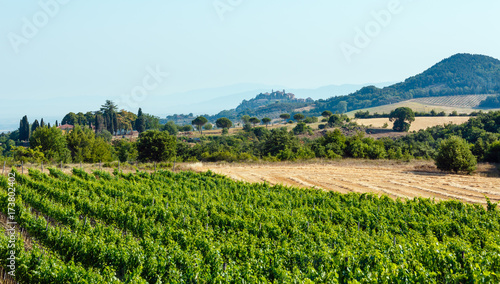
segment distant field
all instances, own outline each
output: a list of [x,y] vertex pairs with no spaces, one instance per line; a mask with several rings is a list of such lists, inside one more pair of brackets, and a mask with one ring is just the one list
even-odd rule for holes
[[[450,113],[455,110],[459,113],[469,113],[478,110],[471,108],[464,108],[441,106],[435,106],[414,101],[410,100],[392,104],[375,107],[362,109],[361,110],[362,111],[368,111],[371,113],[378,113],[380,114],[385,113],[389,113],[393,110],[399,107],[410,107],[413,111],[424,112],[429,112],[434,109],[437,112],[445,111],[446,113]],[[354,114],[360,110],[355,110],[347,113],[346,114],[351,117],[354,117]]]
[[[354,114],[359,111],[368,111],[371,113],[389,113],[393,110],[399,107],[408,107],[417,112],[430,112],[434,110],[437,112],[444,112],[448,114],[454,111],[461,113],[470,113],[479,110],[475,108],[482,100],[491,95],[467,95],[465,96],[455,96],[435,97],[421,98],[409,100],[397,103],[353,111],[346,113],[349,117],[354,117]],[[467,121],[469,117],[418,117],[412,125],[411,129],[416,131],[430,127],[447,123],[461,124]],[[388,123],[391,129],[393,124],[384,117],[379,119],[369,119],[357,120],[358,123],[364,125],[373,125],[373,127],[382,127],[384,123]],[[272,125],[267,126],[270,129],[286,126],[290,130],[297,124],[288,124],[284,125],[280,120],[274,120]],[[222,130],[218,129],[216,130],[203,131],[203,135],[220,135]],[[229,130],[229,134],[233,134],[242,129],[240,126]],[[308,125],[315,129],[317,129],[320,122]],[[199,137],[199,132],[193,132],[189,137]],[[308,110],[312,107],[307,107],[300,110]],[[494,110],[500,110],[500,109],[491,109]]]
[[[389,113],[393,110],[399,107],[410,107],[413,111],[424,112],[429,112],[432,110],[439,112],[443,111],[448,114],[455,110],[459,113],[469,113],[479,110],[475,108],[479,103],[479,102],[485,99],[488,95],[470,95],[468,96],[451,96],[443,97],[421,98],[404,101],[398,103],[363,109],[361,111],[368,111],[371,113]],[[347,116],[354,117],[354,114],[361,110],[356,110],[347,113]]]
[[[410,131],[416,131],[430,127],[434,126],[448,124],[446,123],[460,124],[464,123],[468,121],[469,117],[451,117],[447,116],[445,117],[416,117],[414,122],[411,123]],[[374,127],[383,127],[384,123],[388,123],[388,129],[392,129],[393,123],[388,120],[388,118],[374,118],[372,119],[357,119],[356,121],[358,124],[367,126],[371,125]]]
[[412,101],[428,105],[445,106],[449,107],[468,108],[473,108],[479,106],[480,102],[486,99],[489,95],[469,95],[465,96],[455,96],[435,97],[431,97],[421,98],[410,100]]
[[[448,123],[459,124],[465,123],[470,118],[465,116],[457,117],[451,117],[448,116],[444,117],[416,117],[415,121],[411,125],[410,131],[416,131],[430,127],[438,125],[443,125]],[[380,128],[385,124],[383,123],[388,123],[388,129],[392,129],[393,123],[388,120],[388,118],[375,118],[371,119],[357,119],[355,120],[358,124],[367,126],[371,125],[376,128]],[[277,123],[268,126],[268,129],[272,129],[286,126],[288,130],[292,130],[297,124],[288,124]],[[222,130],[218,129],[216,130],[204,130],[203,134],[208,136],[217,135],[221,135]],[[240,127],[232,128],[229,130],[229,134],[232,135],[243,129]],[[319,123],[308,124],[314,129],[318,129],[318,125],[325,122],[317,122]],[[200,137],[199,132],[193,132],[187,137]]]

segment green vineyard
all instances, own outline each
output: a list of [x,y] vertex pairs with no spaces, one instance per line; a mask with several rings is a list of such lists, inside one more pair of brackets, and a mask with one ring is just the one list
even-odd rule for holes
[[212,173],[168,172],[126,174],[116,171],[112,174],[96,170],[91,174],[75,168],[71,176],[53,168],[48,175],[31,169],[28,176],[13,172],[16,178],[0,177],[0,204],[4,217],[15,211],[17,230],[14,244],[4,225],[1,235],[1,250],[4,279],[11,263],[8,259],[15,249],[15,280],[21,283],[403,283],[498,283],[500,279],[500,231],[499,212],[495,204],[489,203],[487,208],[455,201],[437,203],[427,199],[399,200],[365,194],[342,194],[311,189],[304,189],[239,182]]

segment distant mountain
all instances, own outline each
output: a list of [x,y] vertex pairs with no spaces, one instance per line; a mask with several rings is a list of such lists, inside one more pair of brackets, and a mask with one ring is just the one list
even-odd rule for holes
[[143,109],[147,109],[149,113],[162,114],[178,114],[182,113],[207,114],[214,114],[218,113],[222,110],[228,110],[235,109],[244,100],[250,100],[260,93],[264,93],[274,89],[284,89],[300,98],[325,99],[337,96],[349,94],[367,85],[374,85],[378,87],[383,87],[393,84],[394,82],[387,83],[331,85],[320,87],[315,89],[299,88],[288,88],[278,85],[273,86],[260,84],[244,83],[221,87],[195,90],[164,96],[157,96],[142,105]]
[[336,110],[341,109],[345,104],[347,107],[347,111],[389,104],[414,98],[441,96],[466,95],[479,94],[493,94],[500,93],[500,61],[494,58],[482,55],[462,54],[457,54],[438,63],[422,73],[407,79],[403,82],[382,88],[378,88],[374,86],[365,87],[349,95],[336,97],[325,100],[320,100],[316,102],[316,107],[315,112],[319,112],[323,110]]
[[157,95],[141,105],[143,109],[149,110],[147,112],[163,116],[167,114],[194,113],[198,114],[203,113],[207,113],[214,114],[219,112],[224,109],[228,109],[236,107],[243,99],[250,99],[259,93],[274,87],[263,84],[242,83],[227,86],[194,90],[162,96]]

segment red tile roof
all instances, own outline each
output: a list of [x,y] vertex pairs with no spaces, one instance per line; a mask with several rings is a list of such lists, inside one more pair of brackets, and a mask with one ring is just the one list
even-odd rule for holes
[[73,125],[65,124],[63,125],[58,126],[59,129],[64,130],[71,130],[75,127]]

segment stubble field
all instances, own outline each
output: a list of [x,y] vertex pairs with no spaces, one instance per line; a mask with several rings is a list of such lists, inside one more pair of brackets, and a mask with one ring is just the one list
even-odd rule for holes
[[464,175],[446,174],[436,171],[431,162],[424,162],[400,163],[388,161],[342,161],[325,164],[316,163],[302,164],[247,164],[231,165],[199,164],[191,165],[191,168],[197,171],[203,171],[210,170],[216,173],[224,175],[236,180],[251,182],[266,182],[270,184],[281,184],[302,187],[313,187],[323,190],[330,190],[345,193],[351,192],[364,193],[371,193],[379,195],[387,195],[393,198],[412,198],[416,197],[433,198],[437,200],[455,199],[469,203],[486,204],[485,195],[493,202],[500,202],[500,178],[487,176],[486,172],[493,171],[493,166],[481,165],[479,169],[480,173],[475,175]]
[[[431,127],[439,125],[444,125],[450,123],[458,125],[464,123],[468,121],[470,117],[464,117],[466,116],[458,117],[452,117],[447,116],[443,117],[416,117],[414,122],[412,122],[410,127],[410,131],[417,131],[425,129]],[[356,122],[361,125],[376,127],[378,128],[383,126],[386,122],[388,125],[387,129],[392,129],[393,123],[388,120],[388,118],[373,118],[369,119],[357,119]]]

